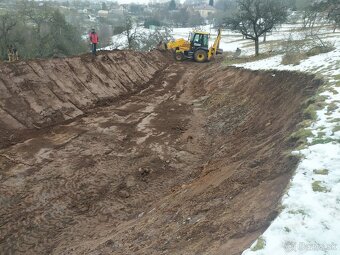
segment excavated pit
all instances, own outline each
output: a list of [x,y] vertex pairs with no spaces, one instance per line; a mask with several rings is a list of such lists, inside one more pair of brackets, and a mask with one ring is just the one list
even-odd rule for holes
[[0,165],[0,254],[149,254],[230,255],[239,254],[259,236],[276,216],[280,199],[298,162],[289,152],[294,144],[290,136],[302,119],[306,99],[313,95],[321,82],[312,76],[287,72],[257,72],[223,66],[218,60],[205,64],[189,62],[173,63],[167,55],[159,52],[143,53],[118,51],[101,53],[95,60],[87,55],[72,58],[28,61],[11,64],[0,64],[0,131],[1,136]]

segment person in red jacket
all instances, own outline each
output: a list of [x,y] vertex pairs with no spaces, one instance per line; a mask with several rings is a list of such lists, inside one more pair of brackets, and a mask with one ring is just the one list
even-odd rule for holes
[[98,42],[99,42],[99,38],[96,32],[95,33],[95,29],[92,29],[91,33],[89,34],[89,38],[92,44],[92,52],[95,56],[96,55],[96,51]]

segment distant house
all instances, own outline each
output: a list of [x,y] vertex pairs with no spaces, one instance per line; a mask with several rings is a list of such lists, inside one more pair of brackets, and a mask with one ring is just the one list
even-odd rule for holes
[[90,13],[88,9],[81,9],[83,10],[78,10],[78,13],[81,14],[86,14]]
[[151,6],[147,6],[144,8],[144,12],[147,13],[152,13],[154,9],[155,8],[149,7]]
[[67,10],[67,11],[71,9],[70,7],[65,6],[61,5],[59,8],[61,9],[59,10]]
[[213,7],[209,5],[202,5],[204,6],[199,6],[195,7],[195,11],[199,12],[200,16],[204,18],[208,18],[208,16],[215,13],[216,11],[217,10]]
[[109,11],[107,10],[99,10],[97,14],[98,14],[99,17],[103,18],[107,18],[109,14]]
[[114,15],[121,16],[124,14],[124,10],[126,10],[122,7],[124,6],[114,6],[116,7],[109,10],[110,15]]

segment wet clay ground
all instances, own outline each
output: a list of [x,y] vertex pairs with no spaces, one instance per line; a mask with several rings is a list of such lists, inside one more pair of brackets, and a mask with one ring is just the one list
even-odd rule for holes
[[200,65],[192,62],[159,64],[162,71],[156,72],[144,86],[123,98],[87,108],[86,113],[66,122],[26,133],[25,137],[0,150],[0,254],[73,254],[158,255],[162,254],[205,255],[238,255],[262,233],[277,214],[279,201],[298,161],[288,154],[294,143],[289,137],[303,117],[303,102],[314,93],[320,82],[307,75],[284,72],[254,72],[240,69],[224,67],[217,61]]

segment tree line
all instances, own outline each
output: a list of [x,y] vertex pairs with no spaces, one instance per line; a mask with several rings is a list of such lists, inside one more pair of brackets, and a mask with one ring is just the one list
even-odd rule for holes
[[6,60],[9,47],[15,47],[18,51],[20,58],[26,59],[33,58],[44,58],[56,56],[65,56],[77,54],[85,52],[87,49],[86,43],[81,38],[81,34],[77,28],[66,22],[65,18],[57,8],[51,7],[47,4],[40,5],[36,2],[23,1],[18,3],[16,10],[12,11],[8,10],[0,14],[0,59]]
[[[267,33],[272,31],[276,27],[286,21],[289,13],[288,11],[291,7],[291,1],[279,0],[237,0],[237,10],[224,20],[224,24],[226,27],[239,32],[247,39],[253,40],[255,47],[255,55],[259,55],[259,38],[263,36],[265,37]],[[323,0],[319,1],[312,1],[304,7],[303,14],[304,27],[314,28],[313,27],[317,21],[326,21],[333,26],[333,31],[340,26],[340,4],[339,0]]]

